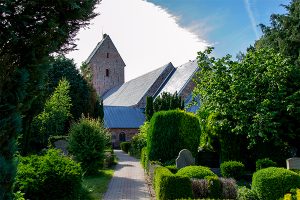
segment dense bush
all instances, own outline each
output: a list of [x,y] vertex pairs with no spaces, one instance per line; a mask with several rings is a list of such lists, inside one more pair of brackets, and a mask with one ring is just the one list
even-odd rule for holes
[[229,199],[236,199],[237,197],[237,186],[235,180],[230,178],[228,179],[223,178],[219,178],[216,176],[209,176],[205,178],[207,179],[192,179],[192,188],[194,196],[194,198],[201,199],[206,198]]
[[179,152],[183,149],[187,149],[191,151],[194,156],[196,155],[199,143],[200,137],[200,131],[201,133],[199,122],[197,117],[193,114],[178,110],[174,110],[170,111],[162,111],[155,113],[151,119],[148,133],[147,138],[147,145],[148,155],[150,160],[158,160],[163,163],[166,161],[174,159],[177,157]]
[[62,155],[59,150],[49,149],[45,155],[41,156],[34,155],[26,157],[20,157],[19,162],[15,184],[14,191],[20,191],[26,194],[23,196],[27,199],[42,199],[46,200],[59,199],[74,199],[78,197],[81,191],[82,171],[79,165],[69,158]]
[[141,160],[140,161],[143,167],[143,168],[147,170],[148,168],[148,164],[149,160],[147,154],[147,147],[143,147],[145,148],[142,148],[141,153]]
[[168,169],[174,174],[176,174],[178,171],[178,167],[177,169],[176,165],[168,165],[164,167]]
[[179,199],[186,198],[193,198],[191,183],[190,179],[188,177],[173,175],[168,169],[164,167],[157,167],[155,170],[154,175],[155,173],[154,177],[155,183],[154,181],[156,197],[159,200]]
[[245,168],[244,164],[240,162],[236,161],[226,161],[228,162],[223,162],[220,166],[221,171],[221,175],[224,177],[233,178],[237,180],[244,174]]
[[245,186],[241,186],[243,187],[238,188],[238,200],[258,200],[258,197],[254,191],[250,189]]
[[131,142],[121,142],[120,145],[121,150],[125,152],[126,153],[128,153],[131,146]]
[[200,166],[189,166],[182,168],[178,170],[177,175],[184,176],[186,176],[190,178],[204,179],[207,176],[216,176],[208,167]]
[[293,188],[299,188],[300,186],[300,176],[296,173],[292,171],[282,168],[270,167],[258,171],[253,174],[252,186],[252,190],[254,190],[257,194],[260,200],[271,200],[278,199],[282,197]]
[[79,122],[72,125],[70,129],[68,144],[68,148],[69,152],[73,155],[76,161],[80,162],[83,169],[88,174],[95,173],[99,168],[101,163],[103,163],[104,149],[107,142],[108,132],[103,126],[103,125],[99,120],[86,118],[82,118]]
[[104,154],[103,167],[107,167],[106,168],[110,167],[115,164],[115,155],[112,149],[108,149],[104,151]]
[[276,167],[277,165],[277,163],[273,161],[268,158],[263,158],[265,159],[258,159],[256,162],[256,171],[257,171],[264,168],[272,167]]
[[147,133],[149,126],[149,122],[145,122],[139,129],[139,133],[136,135],[132,137],[131,142],[131,146],[129,151],[131,155],[137,158],[140,158],[141,154],[141,151],[143,147],[146,147],[147,143],[146,141],[147,137]]

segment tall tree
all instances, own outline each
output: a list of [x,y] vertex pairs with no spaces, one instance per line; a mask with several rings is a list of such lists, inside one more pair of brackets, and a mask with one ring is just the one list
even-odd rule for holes
[[12,188],[16,166],[14,159],[15,149],[15,138],[22,128],[22,118],[30,108],[31,104],[39,95],[42,81],[49,68],[47,63],[49,55],[55,52],[65,52],[74,48],[73,38],[80,28],[87,25],[87,22],[96,15],[93,11],[96,4],[100,0],[68,0],[64,1],[56,0],[41,0],[37,1],[33,0],[24,1],[18,0],[4,1],[0,2],[0,8],[1,12],[0,19],[0,199],[12,199]]
[[[199,53],[198,62],[201,69],[198,75],[198,82],[195,91],[196,94],[200,96],[202,104],[199,115],[206,124],[206,128],[207,134],[216,135],[219,137],[222,149],[228,148],[228,142],[234,141],[234,137],[241,137],[247,139],[249,148],[255,147],[259,144],[270,144],[278,149],[273,151],[276,160],[282,154],[286,147],[292,147],[299,148],[300,132],[300,127],[299,123],[300,119],[300,69],[291,63],[291,61],[279,53],[269,49],[249,50],[241,62],[232,61],[230,55],[219,59],[209,56],[212,49]],[[237,149],[241,144],[240,138],[237,138],[236,142],[233,146]]]
[[150,121],[150,120],[152,117],[154,113],[153,104],[153,97],[151,96],[147,96],[146,101],[146,106],[145,110],[146,120],[149,121]]

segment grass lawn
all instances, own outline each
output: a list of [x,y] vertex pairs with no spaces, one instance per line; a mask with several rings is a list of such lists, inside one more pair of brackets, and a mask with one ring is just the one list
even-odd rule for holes
[[85,191],[85,196],[84,194],[85,199],[92,200],[97,200],[102,199],[103,194],[104,194],[108,187],[109,182],[113,175],[114,170],[112,169],[102,169],[104,170],[99,170],[99,173],[95,175],[91,176],[84,177],[83,180],[83,187]]

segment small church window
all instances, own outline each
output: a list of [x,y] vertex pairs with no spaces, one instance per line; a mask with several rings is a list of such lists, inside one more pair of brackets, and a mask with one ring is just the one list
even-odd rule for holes
[[106,69],[106,77],[109,77],[109,69]]
[[106,57],[109,58],[109,54],[108,52]]

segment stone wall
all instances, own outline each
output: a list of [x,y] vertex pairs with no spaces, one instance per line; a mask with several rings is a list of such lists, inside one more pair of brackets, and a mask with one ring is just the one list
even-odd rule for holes
[[98,95],[101,96],[110,89],[116,86],[123,84],[125,79],[124,72],[125,63],[124,62],[113,43],[108,34],[103,40],[91,59],[90,60],[89,64],[91,68],[93,76],[92,82],[95,89]]
[[109,129],[110,133],[111,131],[112,137],[112,143],[114,148],[118,148],[120,144],[120,142],[119,137],[121,133],[125,133],[126,139],[126,141],[130,141],[134,135],[136,135],[139,131],[139,129],[137,128],[127,128],[129,129],[122,128],[124,129],[120,128],[112,128],[114,129]]

